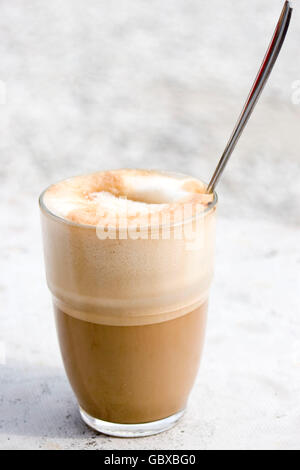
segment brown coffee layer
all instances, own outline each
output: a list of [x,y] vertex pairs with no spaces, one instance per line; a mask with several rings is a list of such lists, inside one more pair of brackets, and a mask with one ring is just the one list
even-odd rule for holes
[[70,382],[82,409],[95,418],[111,422],[129,424],[149,422],[165,418],[185,408],[188,397],[196,376],[203,346],[206,321],[207,303],[204,303],[201,307],[176,319],[148,325],[132,326],[113,326],[97,324],[79,320],[55,307],[56,322],[61,350],[66,371]]

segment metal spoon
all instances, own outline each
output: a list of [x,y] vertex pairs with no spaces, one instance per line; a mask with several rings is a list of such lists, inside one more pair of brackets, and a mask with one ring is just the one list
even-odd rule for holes
[[289,1],[285,1],[283,9],[273,36],[271,42],[255,80],[240,116],[227,145],[207,188],[207,192],[213,192],[236,145],[251,115],[263,89],[270,75],[274,65],[277,59],[286,36],[292,13],[292,9]]

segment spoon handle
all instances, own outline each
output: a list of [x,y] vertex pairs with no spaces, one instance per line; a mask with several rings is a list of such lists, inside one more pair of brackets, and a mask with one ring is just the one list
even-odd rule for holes
[[287,33],[292,13],[292,9],[289,1],[285,1],[283,9],[273,36],[270,44],[245,104],[241,114],[226,147],[207,188],[207,192],[212,192],[215,188],[232,153],[250,117],[263,89],[270,75],[279,54]]

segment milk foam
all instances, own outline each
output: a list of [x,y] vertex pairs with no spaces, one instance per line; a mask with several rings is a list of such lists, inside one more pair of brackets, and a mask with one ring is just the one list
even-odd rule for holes
[[95,173],[90,175],[71,178],[50,187],[44,197],[44,202],[48,209],[56,215],[80,224],[95,225],[110,221],[113,217],[118,216],[122,217],[127,216],[134,220],[138,220],[149,214],[165,212],[173,212],[179,205],[190,202],[195,205],[197,204],[204,209],[214,196],[205,193],[206,188],[203,183],[193,178],[155,171],[135,170],[127,169]]
[[[89,322],[116,326],[133,325],[142,325],[161,322],[178,317],[194,310],[207,301],[213,270],[215,219],[216,204],[209,204],[212,196],[205,194],[205,184],[192,178],[165,173],[136,170],[119,170],[68,179],[52,186],[44,193],[41,206],[47,276],[48,285],[53,295],[54,302],[61,310],[74,317]],[[183,237],[175,237],[176,225],[170,227],[171,236],[167,239],[162,236],[164,226],[159,227],[159,238],[139,239],[99,239],[98,232],[99,224],[105,220],[104,214],[111,216],[125,214],[142,219],[148,211],[170,214],[179,205],[184,204],[188,201],[203,208],[203,217],[188,219],[185,226],[194,229],[196,218],[199,223],[192,246],[184,230]]]

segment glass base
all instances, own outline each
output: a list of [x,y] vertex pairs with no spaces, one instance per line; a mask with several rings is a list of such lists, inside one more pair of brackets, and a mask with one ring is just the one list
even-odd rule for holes
[[172,428],[184,414],[185,410],[183,410],[173,415],[163,419],[151,422],[138,424],[121,424],[104,421],[93,417],[80,408],[80,413],[83,420],[88,426],[101,433],[112,436],[121,437],[142,437],[157,434]]

